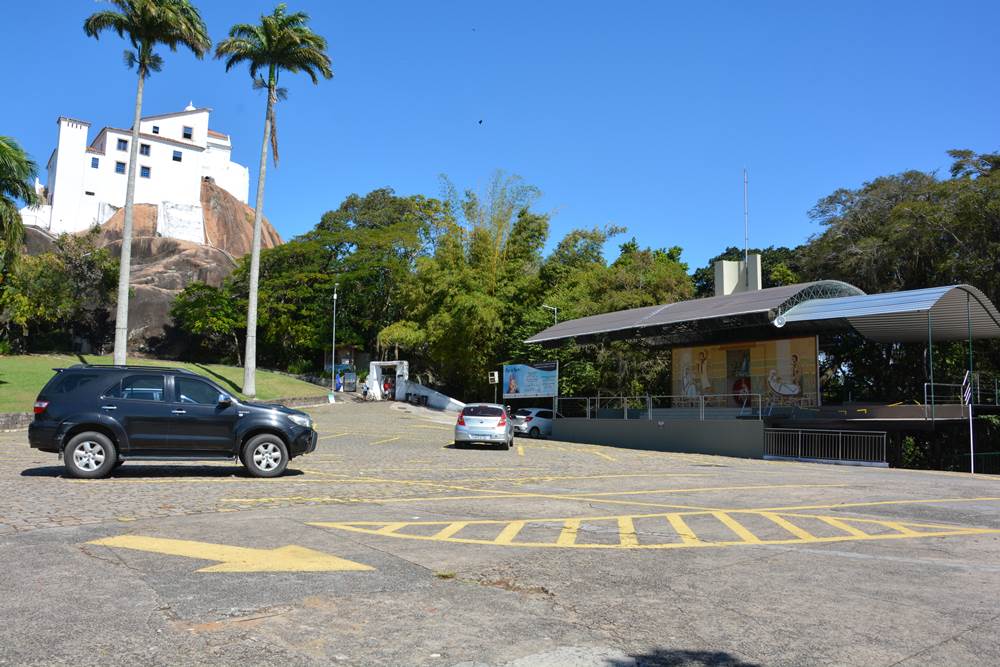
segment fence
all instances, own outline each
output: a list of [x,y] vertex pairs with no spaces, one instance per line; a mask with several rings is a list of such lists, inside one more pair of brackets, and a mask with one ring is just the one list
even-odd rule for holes
[[764,458],[846,462],[866,465],[887,466],[887,432],[798,429],[764,429]]
[[683,396],[677,395],[617,397],[562,397],[558,399],[558,412],[561,417],[567,418],[659,421],[677,419],[701,421],[719,419],[762,419],[762,398],[760,394],[717,394],[698,396]]

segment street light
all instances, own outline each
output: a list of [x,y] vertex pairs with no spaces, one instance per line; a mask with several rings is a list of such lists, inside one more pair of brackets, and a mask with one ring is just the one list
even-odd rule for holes
[[554,324],[558,324],[558,308],[544,304],[542,304],[541,308],[552,311],[554,316]]
[[333,314],[332,337],[331,360],[331,386],[330,403],[335,403],[336,381],[336,333],[337,311],[337,303],[339,283],[335,283],[333,299]]

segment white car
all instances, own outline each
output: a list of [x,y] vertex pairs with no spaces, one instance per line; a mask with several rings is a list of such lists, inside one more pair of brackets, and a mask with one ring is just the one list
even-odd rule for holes
[[488,444],[498,444],[505,449],[510,449],[514,440],[513,419],[508,418],[507,410],[502,405],[481,403],[466,404],[460,413],[455,426],[454,439],[456,445],[478,442]]
[[524,408],[516,411],[514,415],[514,431],[516,435],[527,436],[534,438],[545,437],[550,437],[552,433],[553,411],[547,408]]

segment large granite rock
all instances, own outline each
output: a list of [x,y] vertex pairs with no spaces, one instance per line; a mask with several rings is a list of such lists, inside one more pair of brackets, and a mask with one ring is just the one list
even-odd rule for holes
[[[201,191],[205,245],[157,235],[157,205],[135,204],[133,218],[132,260],[130,282],[133,289],[129,317],[130,347],[145,347],[151,340],[162,338],[170,322],[169,309],[176,295],[188,285],[197,281],[218,287],[234,268],[237,260],[251,251],[254,211],[220,187],[209,181],[203,181]],[[107,247],[114,256],[120,255],[124,212],[122,208],[99,228],[98,244]],[[46,232],[28,226],[25,243],[29,254],[39,254],[53,249],[52,237]],[[266,249],[279,245],[283,241],[266,218],[262,226],[261,246]]]

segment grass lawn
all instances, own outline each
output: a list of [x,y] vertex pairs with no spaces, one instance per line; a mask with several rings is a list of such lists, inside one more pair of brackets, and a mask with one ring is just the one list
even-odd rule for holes
[[[66,367],[81,363],[111,364],[112,356],[41,355],[0,356],[0,412],[30,412],[39,391],[53,375],[53,368]],[[326,395],[327,389],[283,375],[258,369],[256,378],[257,390],[256,400],[267,400],[280,398],[321,397]],[[139,365],[153,365],[185,368],[211,379],[224,388],[243,398],[239,390],[243,379],[243,369],[239,367],[208,364],[200,364],[131,358],[129,362]]]

